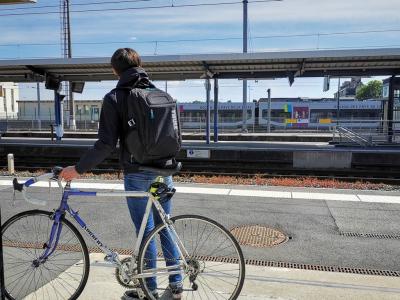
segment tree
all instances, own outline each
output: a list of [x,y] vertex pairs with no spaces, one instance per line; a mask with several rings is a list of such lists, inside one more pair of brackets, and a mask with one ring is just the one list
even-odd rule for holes
[[368,84],[362,86],[357,89],[356,94],[356,99],[358,100],[362,100],[376,98],[381,98],[382,96],[382,90],[383,86],[382,81],[377,80],[373,80],[373,81],[368,82]]

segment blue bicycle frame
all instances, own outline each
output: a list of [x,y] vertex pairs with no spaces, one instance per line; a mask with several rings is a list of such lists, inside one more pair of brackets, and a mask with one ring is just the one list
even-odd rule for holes
[[[91,237],[96,244],[110,259],[113,262],[120,266],[121,262],[118,257],[117,253],[113,251],[102,242],[99,239],[87,226],[83,219],[80,217],[78,212],[73,210],[68,204],[68,197],[73,196],[104,197],[113,197],[117,196],[126,197],[148,197],[148,200],[145,213],[137,239],[136,245],[134,251],[134,255],[138,253],[142,241],[144,236],[144,230],[153,204],[156,209],[164,224],[172,235],[173,239],[179,247],[177,247],[178,252],[184,267],[188,267],[186,260],[184,258],[188,254],[171,223],[168,216],[165,212],[160,204],[151,193],[134,191],[116,192],[89,192],[71,188],[68,182],[63,192],[59,208],[54,212],[53,217],[54,222],[51,229],[49,240],[45,245],[44,253],[34,262],[39,264],[45,262],[49,256],[53,254],[57,247],[62,229],[62,221],[67,211],[85,232]],[[25,192],[26,188],[40,180],[47,178],[51,179],[51,174],[46,174],[39,177],[32,178],[25,182],[22,190],[24,198],[29,202],[41,205],[45,205],[45,201],[29,198]],[[169,271],[168,275],[178,274],[182,271],[176,271],[176,266],[168,266],[163,268],[145,270],[143,274],[139,274],[133,277],[140,278],[150,277],[155,273],[161,271]],[[135,264],[130,264],[131,273]],[[58,185],[62,188],[61,184],[58,180]]]

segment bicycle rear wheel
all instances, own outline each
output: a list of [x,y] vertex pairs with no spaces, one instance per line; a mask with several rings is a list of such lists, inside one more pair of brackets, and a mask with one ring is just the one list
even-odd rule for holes
[[[231,233],[218,223],[205,217],[193,215],[183,215],[172,218],[173,226],[187,253],[185,260],[189,267],[185,268],[181,258],[176,259],[176,254],[172,254],[165,246],[169,241],[173,241],[171,233],[163,224],[155,228],[143,242],[140,249],[138,259],[138,274],[154,269],[154,277],[140,280],[143,291],[149,299],[156,299],[153,295],[156,290],[161,299],[170,299],[171,293],[170,281],[177,281],[179,275],[170,273],[171,269],[162,271],[156,269],[177,265],[172,271],[180,271],[183,288],[182,299],[236,299],[239,295],[242,288],[245,276],[245,264],[241,248]],[[155,281],[158,287],[154,290]],[[153,255],[156,248],[157,254]]]
[[20,213],[10,218],[2,227],[6,296],[10,299],[77,299],[87,282],[89,270],[89,258],[87,246],[78,230],[66,219],[62,218],[61,222],[62,226],[57,247],[53,253],[44,261],[38,260],[45,251],[54,221],[52,217],[54,213],[38,210],[33,210]]

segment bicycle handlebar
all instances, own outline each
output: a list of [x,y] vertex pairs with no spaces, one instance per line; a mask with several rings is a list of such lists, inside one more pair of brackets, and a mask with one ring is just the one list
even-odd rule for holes
[[27,195],[26,190],[28,187],[39,181],[44,180],[56,180],[58,184],[59,187],[62,188],[61,179],[60,181],[59,174],[61,173],[62,169],[61,167],[54,167],[51,173],[47,173],[39,176],[33,177],[29,179],[24,183],[19,183],[16,177],[13,180],[13,184],[14,192],[17,191],[21,192],[24,199],[31,204],[45,206],[47,203],[47,201],[34,198]]

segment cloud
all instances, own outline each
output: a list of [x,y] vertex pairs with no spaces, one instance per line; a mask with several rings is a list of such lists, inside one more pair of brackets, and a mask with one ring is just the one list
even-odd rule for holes
[[[249,3],[249,14],[251,22],[255,23],[284,22],[294,23],[305,22],[311,23],[320,22],[341,22],[352,23],[362,21],[366,21],[370,22],[374,20],[387,21],[399,21],[399,16],[398,12],[395,8],[399,5],[398,0],[386,0],[382,1],[370,0],[337,0],[333,1],[303,0],[285,0],[281,2],[253,3]],[[134,23],[138,23],[150,25],[164,25],[168,26],[180,24],[192,25],[209,24],[236,23],[242,19],[242,5],[237,5],[207,6],[201,7],[169,8],[145,10],[141,11],[129,10],[118,12],[118,20],[128,18]],[[115,15],[115,12],[110,12],[104,11],[93,16],[98,18],[102,14]],[[76,18],[88,18],[85,16],[76,14]]]

